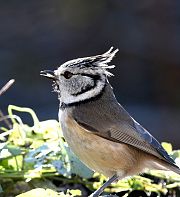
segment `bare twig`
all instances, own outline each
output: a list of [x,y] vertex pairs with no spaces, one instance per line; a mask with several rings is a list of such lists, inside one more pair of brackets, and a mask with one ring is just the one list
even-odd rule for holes
[[0,96],[4,93],[12,86],[15,81],[16,80],[12,79],[8,81],[0,90]]
[[9,118],[3,118],[5,117],[2,111],[0,109],[0,121],[3,120],[4,122],[9,128],[10,130],[12,127],[12,125],[8,119]]
[[[12,86],[15,81],[16,80],[12,79],[8,81],[0,90],[0,96],[4,93]],[[12,124],[10,124],[10,122],[6,119],[4,119],[4,121],[9,128],[12,128]],[[4,116],[3,112],[0,110],[0,118],[1,120]]]

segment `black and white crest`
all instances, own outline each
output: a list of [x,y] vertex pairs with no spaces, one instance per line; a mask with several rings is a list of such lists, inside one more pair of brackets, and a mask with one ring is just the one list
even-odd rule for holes
[[112,76],[114,75],[106,70],[109,69],[116,67],[114,66],[116,65],[108,65],[111,61],[115,55],[119,50],[120,49],[113,50],[113,47],[111,47],[108,51],[100,55],[93,56],[81,58],[79,58],[68,61],[61,65],[62,68],[68,67],[71,68],[76,68],[74,67],[81,69],[88,69],[90,68],[94,70],[101,68],[102,68],[107,76]]

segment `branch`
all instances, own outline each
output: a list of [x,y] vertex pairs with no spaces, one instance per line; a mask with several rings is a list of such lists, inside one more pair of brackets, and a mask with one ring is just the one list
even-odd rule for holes
[[12,79],[8,81],[0,90],[0,96],[4,93],[12,86],[15,81],[16,80]]

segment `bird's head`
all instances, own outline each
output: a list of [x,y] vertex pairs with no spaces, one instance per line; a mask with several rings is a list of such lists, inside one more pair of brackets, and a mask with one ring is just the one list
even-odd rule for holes
[[107,52],[100,55],[93,56],[89,57],[79,58],[68,61],[61,65],[60,65],[58,69],[53,71],[45,70],[46,71],[41,71],[41,75],[51,79],[54,81],[54,89],[58,94],[61,104],[67,105],[71,105],[79,103],[94,98],[103,92],[103,90],[106,85],[107,81],[107,77],[113,75],[106,69],[110,69],[116,67],[113,65],[107,65],[113,58],[118,51],[118,49],[114,50],[112,46]]

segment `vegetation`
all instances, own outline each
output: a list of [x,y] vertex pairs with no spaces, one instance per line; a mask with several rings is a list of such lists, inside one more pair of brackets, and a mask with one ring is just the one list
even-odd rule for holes
[[[4,127],[0,127],[1,131],[3,131],[0,135],[0,175],[1,193],[5,196],[14,196],[19,195],[19,197],[28,196],[33,196],[37,192],[41,196],[86,196],[101,185],[106,179],[104,176],[94,173],[81,162],[77,158],[71,151],[64,139],[59,124],[56,120],[39,121],[36,115],[32,109],[9,105],[8,110],[8,116],[5,116],[0,120],[10,118],[12,122],[12,128],[8,129]],[[148,171],[142,176],[137,176],[125,179],[113,184],[104,191],[107,193],[118,193],[118,195],[124,195],[126,196],[136,190],[140,190],[145,192],[146,196],[157,195],[155,196],[165,195],[176,192],[177,194],[180,183],[180,176],[179,176],[172,172],[157,171]],[[22,112],[26,112],[30,114],[33,120],[34,124],[32,127],[23,123],[20,117],[14,114],[14,111]],[[172,151],[172,146],[167,143],[163,143],[164,148],[178,161],[180,158],[180,151]],[[21,193],[28,191],[27,193],[21,194]]]
[[[52,120],[40,121],[32,109],[9,105],[8,110],[8,115],[4,116],[1,112],[0,123],[0,128],[1,132],[0,137],[0,196],[8,197],[15,196],[20,197],[49,196],[53,197],[60,196],[87,196],[103,184],[107,180],[104,176],[97,173],[94,173],[89,169],[72,153],[64,139],[58,121]],[[106,188],[104,194],[114,194],[125,197],[130,196],[180,196],[180,176],[172,172],[158,171],[153,170],[147,172],[141,176],[130,177],[119,181]],[[164,148],[170,153],[177,163],[180,163],[180,151],[173,151],[171,144],[163,143]],[[33,127],[23,123],[21,119],[21,113],[25,112],[31,115],[33,122]],[[19,116],[16,115],[18,112]]]

